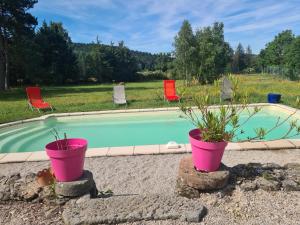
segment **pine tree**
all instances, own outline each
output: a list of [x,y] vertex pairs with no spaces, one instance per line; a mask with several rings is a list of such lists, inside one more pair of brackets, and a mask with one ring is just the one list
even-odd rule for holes
[[37,0],[20,0],[16,1],[10,0],[1,0],[0,5],[0,90],[5,90],[9,88],[10,73],[9,72],[9,62],[10,54],[9,49],[13,42],[19,37],[25,35],[33,33],[35,24],[37,26],[37,20],[27,11],[32,8],[36,2],[37,4]]
[[232,69],[234,73],[241,73],[245,68],[245,52],[243,47],[241,43],[239,43],[234,53],[233,58],[232,65]]
[[193,72],[195,72],[195,55],[196,51],[195,42],[195,37],[192,30],[190,23],[186,20],[184,20],[180,30],[178,34],[176,35],[174,44],[175,48],[175,62],[176,66],[181,73],[184,74],[185,79],[188,85],[190,83]]

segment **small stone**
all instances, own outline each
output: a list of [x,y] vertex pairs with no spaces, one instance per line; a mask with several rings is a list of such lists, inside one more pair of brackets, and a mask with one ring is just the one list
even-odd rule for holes
[[203,205],[201,208],[191,211],[186,212],[184,217],[187,222],[192,222],[196,223],[201,222],[202,218],[206,215],[206,209]]
[[296,182],[294,180],[286,179],[288,180],[283,180],[282,183],[282,187],[284,191],[300,191],[300,185]]
[[278,181],[269,179],[266,179],[262,177],[260,177],[256,179],[256,181],[258,188],[262,189],[266,191],[275,191],[280,189],[280,183]]

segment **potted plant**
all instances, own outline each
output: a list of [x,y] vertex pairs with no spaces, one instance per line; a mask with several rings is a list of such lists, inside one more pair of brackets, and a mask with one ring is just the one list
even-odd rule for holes
[[53,130],[52,132],[55,137],[56,141],[47,144],[45,148],[48,156],[49,156],[51,163],[51,167],[53,170],[54,175],[57,180],[61,182],[67,182],[76,180],[82,176],[83,172],[85,154],[88,144],[87,140],[79,138],[67,138],[65,133],[64,135],[64,139],[60,139],[57,131]]
[[[232,83],[232,97],[228,104],[217,107],[210,106],[216,104],[217,98],[220,104],[219,91],[220,81],[215,82],[214,88],[206,91],[205,93],[210,93],[204,96],[193,95],[191,103],[196,106],[194,107],[189,105],[181,104],[180,108],[183,113],[183,117],[191,121],[195,128],[189,132],[189,139],[192,149],[192,156],[194,165],[196,170],[210,172],[218,170],[220,165],[225,148],[228,142],[233,140],[240,141],[261,140],[274,129],[280,126],[294,115],[296,111],[283,120],[278,118],[277,123],[271,128],[267,130],[259,127],[255,129],[255,137],[249,137],[245,140],[239,140],[236,135],[243,133],[242,127],[262,109],[259,107],[252,107],[247,102],[247,94],[241,95],[237,93],[238,85],[238,78],[230,75],[229,78]],[[290,121],[290,128],[282,138],[287,138],[290,133],[295,130],[298,135],[300,131],[300,126],[297,125],[297,121]],[[245,121],[240,121],[240,117],[241,113],[246,113],[247,117]],[[297,98],[297,102],[299,105],[299,101]]]

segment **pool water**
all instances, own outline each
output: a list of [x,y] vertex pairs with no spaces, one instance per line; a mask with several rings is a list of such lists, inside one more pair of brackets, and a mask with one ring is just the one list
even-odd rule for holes
[[[94,148],[120,146],[129,146],[159,144],[165,144],[172,140],[178,143],[188,143],[188,131],[194,128],[188,120],[178,117],[181,113],[177,111],[159,111],[157,112],[122,113],[114,114],[104,114],[81,116],[57,117],[51,117],[43,121],[31,122],[0,129],[0,152],[18,152],[39,151],[43,150],[45,145],[55,139],[51,132],[55,128],[62,139],[65,132],[69,138],[74,138],[78,137],[87,139],[90,148]],[[278,116],[285,118],[288,114],[278,111],[277,107],[267,106],[253,118],[248,121],[247,125],[243,129],[245,134],[239,134],[237,138],[245,138],[255,135],[254,129],[258,127],[270,128],[276,123]],[[287,132],[290,123],[286,122],[280,128],[273,131],[266,136],[266,140],[278,138]],[[247,118],[243,113],[241,117],[241,122]]]

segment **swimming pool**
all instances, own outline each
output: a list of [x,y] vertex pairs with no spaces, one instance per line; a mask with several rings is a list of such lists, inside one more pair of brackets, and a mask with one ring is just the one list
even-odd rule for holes
[[[63,133],[67,133],[68,137],[77,137],[86,138],[89,142],[89,147],[94,148],[106,147],[127,146],[147,145],[158,144],[165,144],[172,140],[178,143],[188,143],[188,131],[194,127],[186,120],[178,116],[181,114],[178,110],[133,112],[136,110],[128,110],[123,113],[103,113],[91,115],[63,116],[50,116],[45,119],[13,125],[8,127],[0,128],[0,153],[15,152],[30,152],[43,150],[45,145],[55,139],[51,132],[54,127],[63,138]],[[276,122],[279,115],[282,118],[286,117],[290,112],[278,106],[271,105],[263,106],[263,110],[248,122],[244,129],[245,133],[238,136],[244,138],[255,134],[253,129],[259,126],[267,128],[273,126]],[[266,136],[266,140],[277,138],[283,135],[289,127],[288,121],[279,128],[273,131]],[[241,121],[245,120],[246,116],[242,114]],[[298,113],[292,118],[299,117]]]

